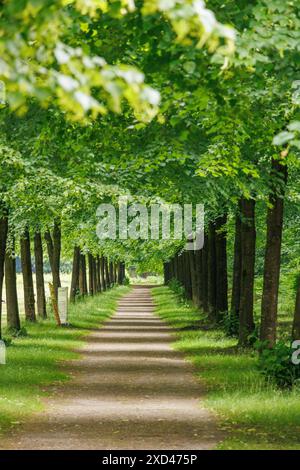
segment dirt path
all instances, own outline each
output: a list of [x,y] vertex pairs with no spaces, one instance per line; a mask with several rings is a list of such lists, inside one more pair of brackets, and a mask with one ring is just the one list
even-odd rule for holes
[[37,415],[20,430],[0,444],[1,449],[181,449],[212,449],[221,438],[213,418],[208,411],[202,408],[199,399],[203,391],[194,376],[192,366],[184,360],[181,354],[173,350],[170,344],[173,340],[171,329],[153,314],[153,307],[149,287],[136,287],[121,300],[117,311],[113,318],[105,323],[104,327],[92,333],[87,344],[83,350],[83,358],[67,366],[73,378],[69,383],[62,385],[48,402],[46,412]]

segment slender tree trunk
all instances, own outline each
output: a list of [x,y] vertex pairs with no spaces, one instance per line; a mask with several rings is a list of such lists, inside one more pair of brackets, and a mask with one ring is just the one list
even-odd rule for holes
[[101,276],[102,290],[105,291],[106,291],[107,287],[106,283],[105,270],[105,261],[103,256],[101,256],[100,259],[100,264]]
[[169,263],[169,280],[171,281],[174,277],[174,258],[172,258]]
[[203,258],[203,250],[201,249],[195,251],[195,257],[196,271],[197,279],[198,299],[198,307],[203,309]]
[[294,315],[293,325],[292,336],[293,340],[300,340],[300,277],[298,280],[298,284],[296,297],[296,301]]
[[228,310],[228,288],[227,265],[227,233],[226,228],[227,218],[227,214],[224,215],[216,219],[216,307],[217,319],[220,320]]
[[197,264],[197,260],[196,255],[197,251],[189,250],[188,253],[190,269],[191,277],[192,295],[192,299],[193,303],[196,307],[200,307],[201,305],[200,297],[199,280],[199,265]]
[[5,274],[6,296],[7,325],[9,329],[20,330],[20,321],[18,303],[17,293],[16,270],[16,262],[14,253],[6,253],[5,258]]
[[116,275],[116,265],[117,264],[113,263],[113,275],[114,283],[115,285],[117,280]]
[[187,298],[191,300],[192,298],[192,284],[191,273],[190,260],[189,255],[187,251],[184,251],[183,253],[184,269],[184,276],[185,290]]
[[0,214],[0,340],[2,337],[2,327],[1,329],[2,321],[2,292],[3,288],[4,270],[5,257],[6,247],[7,236],[8,226],[8,220],[6,215],[2,214],[1,216]]
[[60,274],[60,266],[61,244],[61,230],[60,221],[54,220],[53,234],[52,237],[48,230],[45,234],[45,238],[47,245],[48,255],[52,273],[54,293],[57,302],[58,287],[61,287]]
[[202,291],[203,307],[203,311],[206,313],[210,312],[209,311],[208,290],[208,253],[209,245],[208,236],[209,235],[205,234],[204,239],[204,245],[202,250]]
[[96,258],[93,256],[92,260],[93,264],[93,291],[95,295],[98,291],[97,286],[97,271]]
[[241,247],[241,216],[240,212],[241,208],[241,203],[239,203],[239,210],[236,215],[235,228],[234,256],[233,269],[232,294],[231,299],[231,316],[234,318],[239,318],[240,299],[241,293],[241,279],[242,275],[241,272],[242,268]]
[[89,253],[88,256],[88,263],[89,281],[89,295],[94,295],[94,291],[93,274],[93,270],[94,272],[93,265],[93,258],[92,254]]
[[168,285],[169,279],[169,262],[165,262],[163,265],[164,273],[164,285]]
[[80,295],[83,296],[87,295],[87,286],[86,267],[86,258],[84,254],[80,254],[79,271],[79,287]]
[[264,273],[262,304],[262,315],[260,336],[262,341],[267,341],[269,347],[273,347],[276,341],[277,319],[278,298],[280,271],[280,264],[284,206],[284,199],[285,187],[287,179],[287,165],[282,165],[280,161],[273,159],[272,161],[271,178],[277,178],[272,184],[269,200],[270,205],[267,216],[267,235],[265,256]]
[[23,236],[20,241],[21,251],[21,261],[23,278],[24,294],[24,300],[25,316],[26,320],[32,322],[36,321],[35,310],[35,304],[33,283],[32,268],[31,257],[30,242],[30,238],[28,229],[26,229]]
[[108,290],[111,286],[111,281],[109,271],[108,259],[105,256],[104,258],[105,274],[106,283],[106,287]]
[[125,279],[125,262],[123,261],[122,260],[120,265],[121,267],[121,284],[123,284]]
[[97,292],[101,292],[102,291],[101,276],[101,266],[100,257],[101,256],[97,255],[96,264],[97,268],[96,273],[97,271]]
[[121,262],[118,262],[117,265],[117,281],[118,285],[121,285],[122,283],[122,266]]
[[248,340],[249,336],[254,330],[255,327],[253,314],[254,292],[255,260],[256,231],[255,226],[255,201],[243,199],[241,202],[241,212],[242,216],[241,231],[241,287],[239,313],[240,322],[239,323],[239,344],[243,346],[247,346],[249,342]]
[[111,260],[109,263],[109,276],[111,285],[114,285],[114,277],[113,264]]
[[73,253],[72,275],[71,281],[70,298],[70,302],[75,302],[76,298],[77,290],[79,285],[79,281],[80,261],[80,249],[77,245],[76,247],[75,245]]
[[47,318],[46,307],[46,302],[44,281],[43,262],[43,250],[41,234],[40,232],[36,232],[34,236],[34,249],[35,261],[36,283],[37,305],[37,312],[39,317],[43,318]]
[[216,319],[216,292],[217,288],[216,283],[217,279],[216,278],[216,241],[215,224],[210,221],[209,228],[209,236],[208,259],[208,311],[210,320],[215,321]]
[[60,267],[61,245],[61,229],[60,222],[56,220],[54,223],[53,234],[53,264],[54,268],[53,275],[53,283],[55,291],[56,299],[58,292],[58,288],[61,287],[60,274]]

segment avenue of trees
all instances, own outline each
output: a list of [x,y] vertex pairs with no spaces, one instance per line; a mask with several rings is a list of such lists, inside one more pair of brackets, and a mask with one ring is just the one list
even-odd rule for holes
[[[0,294],[5,276],[8,327],[20,329],[16,288],[15,254],[21,255],[26,319],[32,321],[46,316],[43,265],[45,255],[50,261],[55,295],[60,284],[60,258],[73,259],[73,267],[70,297],[98,292],[125,279],[125,264],[136,263],[164,269],[165,283],[177,279],[185,288],[186,295],[216,323],[228,317],[241,346],[247,346],[259,322],[259,338],[271,347],[276,344],[278,299],[281,263],[295,273],[294,316],[290,337],[300,340],[300,219],[299,215],[300,85],[299,67],[300,49],[300,7],[296,0],[219,1],[159,0],[131,1],[1,1],[0,76],[6,91],[0,114],[0,188]],[[205,241],[203,251],[183,251],[184,242],[121,240],[99,241],[96,234],[96,208],[102,202],[116,203],[119,195],[130,195],[134,200],[148,204],[162,200],[169,203],[205,203]],[[254,317],[255,275],[259,271],[263,277],[260,320]],[[36,300],[33,291],[32,263],[34,257],[36,272]]]

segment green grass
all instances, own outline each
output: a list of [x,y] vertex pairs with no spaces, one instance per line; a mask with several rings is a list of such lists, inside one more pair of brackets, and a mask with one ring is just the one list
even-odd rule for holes
[[223,449],[300,449],[300,407],[299,390],[288,392],[282,392],[266,382],[257,369],[257,354],[253,351],[238,350],[236,346],[236,340],[226,337],[222,331],[208,328],[200,312],[193,308],[180,302],[168,287],[156,287],[152,291],[156,306],[156,313],[176,329],[177,339],[174,345],[176,349],[183,351],[196,367],[198,377],[205,383],[207,390],[205,405],[216,413],[219,418],[220,427],[225,431],[226,437],[219,447]]
[[43,409],[42,397],[47,395],[48,391],[44,386],[67,380],[68,376],[60,366],[60,362],[78,358],[80,354],[74,351],[82,346],[90,330],[99,326],[114,313],[119,297],[125,294],[130,289],[126,287],[119,287],[94,297],[91,297],[70,306],[69,319],[71,327],[57,327],[52,318],[33,324],[25,324],[28,336],[15,339],[7,349],[7,364],[0,366],[0,434],[5,432],[10,428],[19,424],[34,412]]

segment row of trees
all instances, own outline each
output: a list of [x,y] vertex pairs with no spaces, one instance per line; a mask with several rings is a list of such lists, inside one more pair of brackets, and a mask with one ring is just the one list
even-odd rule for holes
[[[184,287],[187,298],[204,311],[211,322],[224,322],[227,316],[231,324],[231,332],[239,334],[239,345],[245,346],[249,345],[255,328],[254,310],[256,243],[255,200],[241,199],[239,203],[235,215],[235,225],[231,295],[231,303],[228,298],[227,226],[227,213],[209,222],[205,232],[204,249],[185,251],[181,248],[168,260],[164,264],[164,277],[166,285],[174,278]],[[278,195],[272,194],[272,201],[267,214],[267,228],[265,252],[263,275],[263,289],[261,306],[260,339],[270,346],[274,346],[276,341],[278,297],[279,287],[282,231],[283,221],[283,208],[282,189]],[[297,285],[293,324],[291,335],[294,339],[300,339],[300,311],[299,304],[300,286]],[[283,175],[285,185],[285,169]]]
[[[295,272],[299,271],[299,117],[299,5],[289,0],[260,0],[256,2],[211,0],[210,7],[218,13],[218,22],[202,2],[177,1],[166,3],[153,0],[131,9],[126,1],[113,7],[107,2],[91,1],[85,8],[82,2],[48,2],[44,4],[26,1],[26,8],[18,2],[6,3],[0,21],[5,32],[0,41],[7,73],[1,76],[7,85],[7,107],[1,110],[0,227],[0,248],[4,243],[7,230],[5,219],[9,221],[9,248],[30,228],[32,238],[37,231],[46,236],[48,253],[51,243],[47,234],[50,228],[54,244],[54,221],[60,220],[62,251],[70,259],[76,246],[84,254],[91,253],[97,260],[89,263],[91,273],[98,273],[97,255],[106,255],[114,262],[154,263],[169,262],[181,248],[180,243],[128,241],[99,242],[95,234],[97,204],[101,202],[116,203],[119,195],[130,193],[138,202],[204,203],[206,212],[206,239],[203,251],[184,263],[189,295],[217,321],[228,311],[241,321],[241,342],[246,342],[253,329],[253,281],[255,272],[264,271],[261,326],[262,337],[273,344],[275,340],[280,262],[280,253],[283,247],[284,265]],[[232,307],[228,309],[227,276],[233,261]],[[176,263],[167,269],[184,282],[183,270]],[[13,47],[20,38],[16,28],[21,28],[23,48]],[[53,255],[52,272],[57,272],[58,251]],[[294,336],[298,335],[299,322],[296,314]],[[3,248],[0,269],[0,283],[3,278]],[[21,73],[18,64],[24,61],[28,65]],[[56,24],[55,34],[49,33],[50,24]],[[11,114],[11,108],[19,111],[19,115]],[[190,287],[199,284],[202,298],[197,288]],[[282,224],[286,234],[282,240]]]
[[[92,296],[105,291],[116,285],[123,285],[125,278],[125,262],[109,260],[104,254],[84,253],[79,246],[74,246],[72,276],[70,290],[70,302],[74,303],[78,299],[82,299],[88,295]],[[42,319],[47,318],[44,272],[44,262],[43,239],[40,231],[35,232],[33,238],[33,254],[29,228],[27,228],[20,238],[20,251],[23,283],[25,320],[32,322],[37,321],[37,316]],[[18,332],[21,328],[17,285],[15,243],[14,237],[7,246],[8,218],[6,217],[1,220],[2,228],[1,264],[4,268],[1,274],[1,284],[3,284],[3,276],[5,281],[6,299],[7,325],[9,331]],[[44,234],[44,238],[47,249],[47,255],[50,263],[52,275],[53,310],[57,311],[58,288],[61,287],[60,270],[61,248],[61,229],[60,222],[56,220],[53,225],[53,231],[47,230]],[[36,296],[35,295],[32,264],[34,258],[35,266]]]

